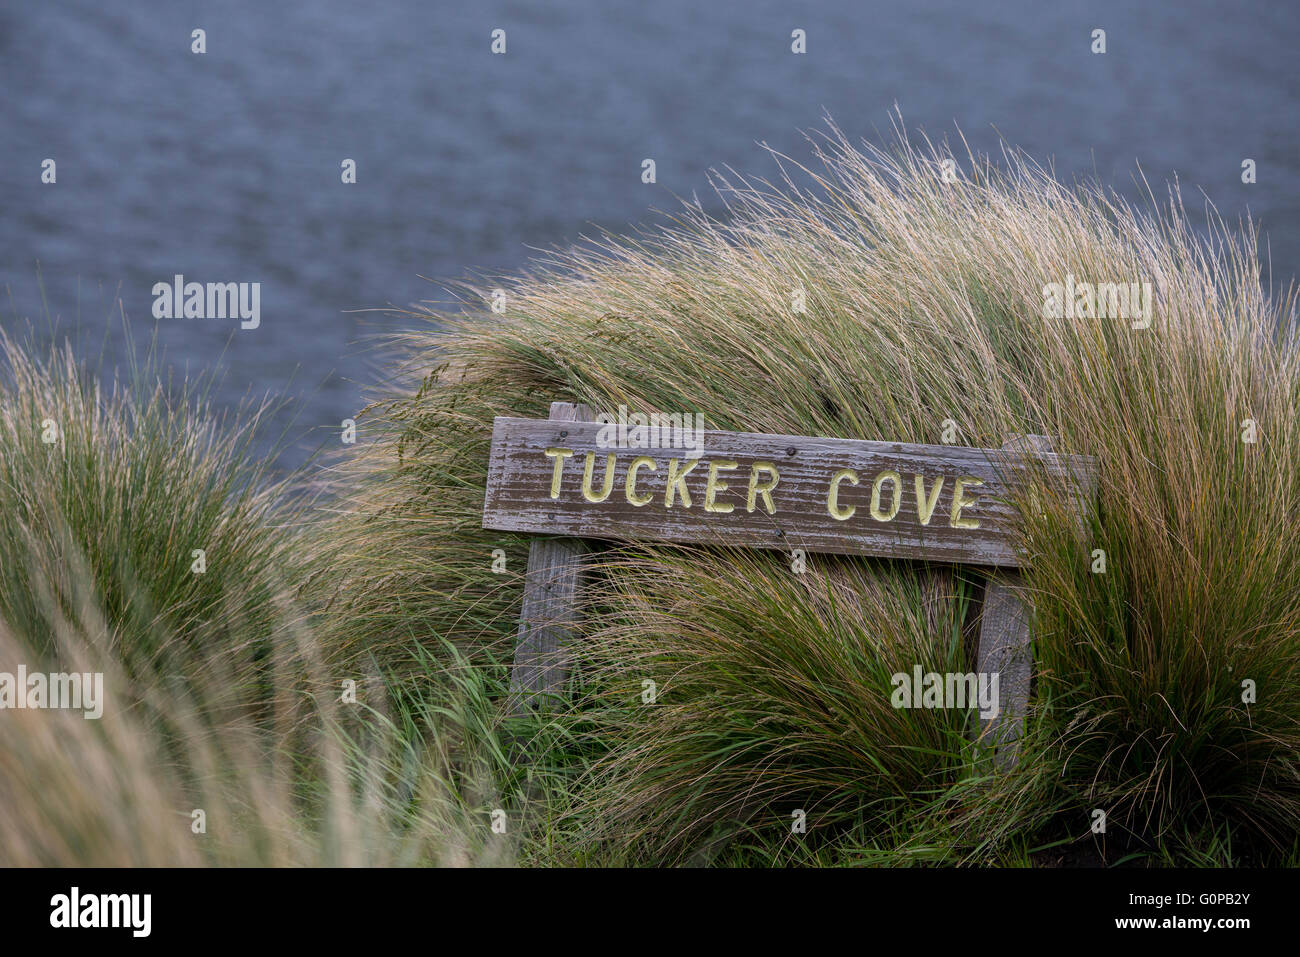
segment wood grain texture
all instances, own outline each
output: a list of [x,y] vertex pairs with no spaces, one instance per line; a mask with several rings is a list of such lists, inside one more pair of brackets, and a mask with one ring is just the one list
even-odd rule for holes
[[[976,668],[977,673],[999,675],[999,715],[980,723],[979,741],[989,748],[996,770],[1005,771],[1016,765],[1030,695],[1032,676],[1032,604],[1027,595],[1021,573],[1014,570],[1003,570],[992,574],[987,583],[982,611],[979,645]],[[1014,451],[1051,452],[1051,442],[1047,436],[1029,435],[1010,438],[1005,447]]]
[[[521,614],[511,675],[509,713],[516,716],[537,710],[545,710],[560,704],[570,666],[573,628],[578,619],[583,560],[588,548],[582,540],[570,538],[539,539],[530,543]],[[591,419],[591,412],[584,407],[555,401],[550,410],[552,422],[573,422]]]
[[[673,459],[679,471],[690,466],[691,456],[683,449],[602,448],[597,439],[603,426],[501,417],[495,421],[483,520],[484,528],[515,532],[561,534],[590,539],[655,540],[918,559],[1008,567],[1021,565],[1012,496],[1037,474],[1070,498],[1071,506],[1082,512],[1093,493],[1097,461],[1085,456],[1066,457],[1030,449],[1002,450],[794,436],[706,431],[698,463],[677,482],[669,482]],[[602,496],[608,454],[615,454],[614,479],[607,498],[595,503],[583,497],[587,453],[592,453],[591,495]],[[838,482],[837,508],[854,512],[842,521],[828,511],[828,496],[835,474],[849,468],[859,480]],[[772,478],[763,465],[776,469],[777,483],[771,492],[773,515],[760,495],[749,496],[751,482],[759,489]],[[975,502],[953,513],[954,497],[963,476],[983,481],[961,493]],[[644,462],[629,490],[626,472],[634,459],[645,455],[653,468]],[[716,463],[714,505],[729,512],[707,510],[711,468]],[[873,516],[873,491],[882,472],[896,472],[897,479],[881,478]],[[551,495],[557,460],[561,469],[556,498]],[[979,528],[961,527],[960,522],[974,520]],[[547,449],[573,452],[547,456]],[[922,478],[922,503],[915,476]]]

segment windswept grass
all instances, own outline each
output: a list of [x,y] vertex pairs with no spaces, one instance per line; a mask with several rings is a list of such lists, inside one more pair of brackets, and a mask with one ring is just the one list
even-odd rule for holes
[[[1085,850],[1108,863],[1295,863],[1300,843],[1300,537],[1291,533],[1300,496],[1300,354],[1294,290],[1265,287],[1253,227],[1194,226],[1176,190],[1137,209],[1099,188],[1067,186],[1013,151],[994,161],[899,137],[891,151],[852,145],[833,127],[814,137],[808,164],[775,154],[771,181],[717,174],[721,216],[688,204],[657,228],[553,253],[512,281],[500,316],[469,286],[459,315],[430,309],[359,433],[311,483],[271,477],[250,450],[258,410],[223,425],[189,387],[165,388],[148,369],[128,389],[83,375],[66,351],[40,361],[0,336],[0,663],[105,670],[112,698],[102,723],[65,713],[11,712],[0,718],[0,851],[10,863],[1051,864]],[[660,413],[702,412],[712,428],[937,443],[951,424],[965,445],[998,447],[1013,433],[1049,434],[1057,450],[1100,460],[1098,499],[1081,524],[1046,487],[1022,509],[1039,668],[1019,768],[993,775],[968,743],[967,714],[893,708],[890,676],[913,669],[970,672],[983,571],[815,555],[801,574],[784,554],[643,544],[593,552],[568,708],[532,719],[509,719],[504,709],[528,540],[480,528],[492,417],[544,416],[552,399]],[[1090,283],[1152,283],[1152,322],[1043,316],[1044,287],[1070,277]],[[208,809],[208,836],[190,831],[192,809]],[[1107,812],[1107,835],[1088,837],[1095,810]],[[957,182],[944,181],[943,159],[960,159]]]
[[890,706],[891,676],[920,663],[925,671],[964,672],[972,636],[963,632],[969,601],[950,571],[818,557],[804,574],[792,574],[786,556],[748,552],[651,549],[600,563],[608,594],[597,599],[606,610],[583,637],[590,711],[599,735],[615,737],[619,745],[595,766],[574,813],[583,818],[589,838],[625,849],[643,849],[656,859],[681,860],[713,852],[703,834],[721,842],[746,829],[781,833],[787,847],[804,841],[791,827],[798,818],[819,837],[857,830],[897,831],[926,803],[940,798],[954,779],[973,774],[966,712],[950,711],[918,719],[918,712]]
[[[491,315],[469,288],[461,316],[431,311],[439,330],[407,336],[409,381],[371,411],[368,445],[347,468],[358,489],[340,509],[331,645],[340,659],[378,644],[399,673],[412,637],[500,655],[514,633],[524,543],[478,527],[492,416],[541,416],[552,399],[662,413],[701,411],[714,428],[938,443],[949,419],[966,445],[998,447],[1012,433],[1047,433],[1059,451],[1094,455],[1102,462],[1097,508],[1082,533],[1025,505],[1040,669],[1027,766],[1011,778],[970,787],[947,715],[891,713],[879,677],[902,656],[899,669],[948,654],[952,623],[925,632],[923,591],[883,564],[818,562],[798,581],[786,564],[653,547],[604,569],[586,611],[594,625],[578,646],[588,696],[570,717],[588,725],[582,768],[588,839],[634,850],[632,860],[673,860],[713,842],[718,829],[764,826],[771,846],[790,845],[789,808],[822,808],[825,841],[889,806],[930,821],[946,788],[966,793],[941,859],[977,859],[1050,822],[1049,835],[1087,836],[1092,808],[1107,809],[1113,843],[1143,850],[1229,826],[1259,855],[1289,852],[1300,817],[1300,549],[1290,533],[1300,489],[1300,369],[1293,290],[1272,293],[1262,284],[1254,229],[1231,230],[1212,214],[1198,231],[1174,190],[1137,208],[1098,188],[1065,186],[1023,156],[960,157],[958,182],[943,181],[945,147],[899,141],[891,151],[853,146],[834,129],[812,138],[813,164],[778,156],[771,182],[718,174],[721,219],[688,204],[659,228],[554,253],[509,284],[505,316]],[[1150,329],[1119,319],[1043,317],[1044,286],[1070,276],[1092,283],[1151,282],[1155,296]],[[664,694],[654,709],[632,707],[637,675],[664,674]],[[892,830],[883,839],[901,855],[930,838]],[[491,575],[490,551],[506,548],[510,574]],[[1256,682],[1258,702],[1244,704],[1242,679]],[[1106,573],[1093,573],[1094,548],[1106,551]],[[1245,419],[1256,423],[1257,442],[1242,442]],[[602,706],[617,688],[625,707]]]
[[[358,684],[355,703],[343,703],[339,681],[326,671],[308,607],[298,597],[314,566],[298,476],[275,480],[252,451],[261,406],[227,421],[213,415],[194,382],[166,389],[147,365],[126,385],[86,375],[66,347],[41,360],[0,332],[0,671],[102,673],[101,718],[86,718],[81,711],[6,707],[0,714],[0,866],[97,866],[502,864],[515,859],[515,834],[497,835],[487,825],[496,794],[495,729],[470,674],[435,674],[421,696],[394,699],[372,667],[347,675]],[[487,716],[485,733],[468,736],[463,731],[472,713]],[[206,550],[206,568],[196,572],[191,548]]]
[[88,721],[79,710],[11,710],[0,721],[0,866],[321,866],[500,865],[514,862],[518,839],[491,831],[489,810],[501,804],[488,766],[476,756],[492,739],[463,740],[455,706],[473,701],[454,680],[439,686],[439,707],[408,707],[396,722],[386,714],[390,699],[380,684],[363,686],[358,704],[345,704],[323,687],[316,640],[288,607],[278,617],[271,657],[276,687],[299,689],[299,694],[265,696],[256,688],[231,686],[232,672],[221,648],[193,660],[186,681],[141,679],[147,669],[131,667],[129,646],[110,647],[111,627],[95,611],[92,596],[85,594],[78,620],[59,619],[45,634],[54,644],[48,659],[0,622],[0,670],[13,674],[18,666],[104,674],[103,718]]
[[52,650],[58,620],[79,618],[78,594],[92,594],[120,660],[153,674],[184,672],[188,661],[220,649],[228,666],[244,680],[252,676],[265,656],[275,614],[276,582],[293,582],[306,576],[306,550],[296,525],[302,523],[303,496],[292,483],[272,476],[252,448],[268,405],[248,406],[230,419],[214,414],[199,383],[165,383],[150,356],[128,381],[102,380],[79,365],[68,343],[41,358],[0,330],[0,617],[36,649]]

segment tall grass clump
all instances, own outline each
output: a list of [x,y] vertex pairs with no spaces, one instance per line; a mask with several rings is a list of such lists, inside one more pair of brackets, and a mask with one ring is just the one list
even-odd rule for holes
[[228,418],[213,412],[201,384],[164,381],[152,355],[125,380],[102,378],[80,365],[68,341],[40,356],[35,348],[0,331],[0,618],[37,649],[54,647],[53,625],[62,617],[75,620],[81,612],[77,596],[90,593],[114,644],[127,644],[118,659],[157,674],[184,673],[188,661],[219,648],[245,680],[260,670],[271,632],[278,589],[293,588],[310,571],[300,533],[303,497],[291,481],[276,476],[255,446],[268,405],[253,405]]
[[[311,494],[299,475],[276,477],[254,441],[266,406],[255,405],[231,419],[214,414],[199,383],[167,383],[151,359],[123,382],[84,370],[66,343],[43,356],[0,331],[0,672],[102,674],[102,695],[88,718],[80,709],[6,707],[0,713],[0,866],[282,866],[509,863],[516,844],[486,827],[500,761],[490,718],[481,734],[471,722],[485,712],[473,682],[451,673],[433,675],[422,697],[391,696],[373,668],[348,674],[360,687],[354,703],[344,703],[324,662],[311,605],[302,600],[316,550],[305,518]],[[206,562],[196,566],[194,549],[204,549]]]
[[438,706],[397,709],[382,685],[368,683],[360,694],[364,705],[346,705],[326,690],[317,641],[298,608],[280,608],[267,655],[274,687],[296,693],[270,694],[259,684],[237,683],[224,646],[194,652],[184,678],[152,674],[153,662],[137,663],[141,645],[112,641],[116,631],[100,614],[92,591],[80,577],[76,588],[77,617],[53,615],[38,649],[27,637],[31,632],[0,621],[0,670],[12,675],[19,667],[103,674],[102,715],[87,719],[80,710],[7,709],[0,723],[0,866],[318,866],[501,865],[514,861],[517,841],[488,828],[488,809],[496,806],[490,738],[468,736],[457,715],[476,713],[472,694],[452,680],[439,684]]
[[574,815],[583,818],[589,843],[620,853],[671,861],[714,861],[729,845],[745,837],[777,836],[767,853],[799,857],[801,837],[793,824],[812,822],[819,835],[911,831],[924,800],[942,801],[954,781],[970,776],[967,715],[956,710],[932,716],[890,706],[891,676],[919,664],[927,671],[967,671],[969,589],[950,575],[913,567],[818,557],[809,571],[791,575],[787,556],[723,550],[637,549],[601,561],[604,612],[583,633],[587,717],[598,735],[615,735],[620,743],[581,780]]
[[[1023,833],[1086,835],[1090,808],[1107,808],[1113,841],[1174,854],[1227,827],[1264,859],[1293,845],[1300,814],[1300,537],[1289,533],[1300,496],[1300,369],[1293,290],[1273,291],[1262,281],[1254,227],[1230,229],[1211,212],[1198,227],[1175,189],[1135,206],[1096,186],[1069,186],[1012,150],[995,160],[899,137],[892,149],[853,145],[833,127],[813,139],[810,163],[779,156],[768,181],[717,174],[718,215],[695,203],[631,237],[607,235],[547,256],[505,286],[507,311],[499,317],[467,286],[461,312],[428,311],[437,328],[405,337],[408,362],[363,423],[364,445],[348,453],[324,592],[333,609],[325,638],[337,663],[374,649],[395,672],[419,680],[410,642],[458,648],[502,682],[519,603],[526,541],[479,527],[492,417],[544,415],[551,399],[646,412],[703,412],[711,428],[936,443],[950,418],[968,446],[999,447],[1012,433],[1047,433],[1058,450],[1100,460],[1098,498],[1083,530],[1056,513],[1024,507],[1039,674],[1026,757],[1017,773],[979,783],[948,714],[891,711],[887,672],[956,662],[965,591],[948,572],[859,560],[817,562],[796,579],[788,562],[650,545],[600,567],[588,600],[571,721],[577,737],[573,809],[591,823],[583,839],[639,861],[679,860],[742,828],[780,861],[791,847],[921,849],[933,859],[978,860]],[[1069,277],[1092,283],[1152,283],[1152,322],[1044,316],[1044,286]],[[654,707],[632,707],[640,678],[660,675],[664,691]],[[808,839],[790,839],[790,810],[810,810]],[[508,574],[491,573],[492,549],[506,549]],[[941,160],[960,159],[957,182],[945,182]],[[1255,682],[1257,700],[1243,702],[1243,680]],[[1094,573],[1095,549],[1105,550],[1105,573]],[[898,821],[930,821],[925,835]],[[1242,441],[1248,418],[1258,440]]]

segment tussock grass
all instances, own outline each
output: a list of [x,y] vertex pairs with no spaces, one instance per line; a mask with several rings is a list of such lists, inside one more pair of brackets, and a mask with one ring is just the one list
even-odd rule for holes
[[[938,443],[949,418],[967,445],[997,447],[1014,433],[1048,433],[1059,451],[1096,455],[1102,464],[1096,511],[1078,532],[1057,509],[1025,509],[1036,612],[1039,706],[1030,725],[1035,769],[973,789],[942,714],[891,715],[878,682],[888,655],[940,656],[952,628],[921,632],[922,590],[889,586],[900,571],[860,561],[850,603],[826,610],[841,564],[819,562],[798,582],[785,564],[653,547],[605,569],[587,610],[597,627],[578,645],[589,693],[573,720],[590,722],[583,778],[593,835],[639,860],[672,860],[710,843],[717,828],[763,825],[781,846],[794,801],[822,809],[829,840],[854,815],[910,803],[911,820],[935,814],[934,794],[953,788],[971,795],[940,858],[973,859],[1048,821],[1067,835],[1087,835],[1090,809],[1106,808],[1113,831],[1150,846],[1229,821],[1263,855],[1291,847],[1300,819],[1300,700],[1300,543],[1289,532],[1300,487],[1300,370],[1293,291],[1265,288],[1252,226],[1232,230],[1209,210],[1205,227],[1195,227],[1176,188],[1136,208],[1100,188],[1065,186],[1024,156],[960,157],[958,182],[943,182],[947,146],[899,140],[890,151],[852,145],[833,127],[811,138],[812,163],[776,155],[770,181],[718,173],[721,218],[688,204],[658,228],[555,252],[509,283],[506,314],[492,316],[469,286],[459,316],[431,308],[438,329],[407,336],[409,387],[372,408],[369,444],[348,467],[359,489],[341,507],[333,601],[344,610],[329,643],[344,660],[377,633],[398,639],[388,660],[400,673],[407,638],[438,639],[501,656],[515,628],[524,543],[478,528],[492,416],[541,416],[554,398],[647,412],[702,412],[714,428]],[[1155,303],[1149,330],[1121,319],[1043,318],[1043,287],[1069,276],[1088,282],[1152,282]],[[638,673],[668,674],[656,709],[603,707],[601,694],[631,695]],[[508,550],[510,575],[490,575],[491,548]],[[901,849],[929,838],[893,830],[883,843]],[[1242,679],[1257,682],[1259,702],[1243,704]],[[1091,572],[1093,548],[1106,550],[1107,572]],[[1258,442],[1242,442],[1243,420],[1257,422]],[[791,309],[795,289],[805,292],[806,312]]]
[[583,636],[590,713],[601,736],[615,736],[619,745],[593,767],[576,811],[591,839],[626,850],[641,848],[656,859],[684,860],[712,853],[704,834],[718,845],[749,828],[776,832],[784,817],[786,845],[802,842],[789,827],[798,813],[822,835],[854,830],[896,830],[917,810],[918,798],[939,799],[953,779],[973,773],[966,714],[955,710],[927,716],[890,706],[891,676],[920,663],[925,671],[965,672],[970,637],[962,628],[969,605],[965,588],[946,570],[819,557],[805,574],[794,575],[784,557],[751,552],[655,549],[634,552],[600,564],[607,595],[592,597],[606,609]]
[[[121,644],[119,660],[154,673],[182,672],[195,653],[220,648],[232,669],[251,681],[266,653],[277,598],[271,579],[291,581],[304,575],[306,551],[294,527],[303,513],[304,497],[290,481],[274,478],[252,448],[268,404],[248,406],[231,419],[213,414],[201,383],[164,382],[150,354],[128,381],[102,380],[79,365],[69,344],[53,347],[43,360],[33,350],[0,331],[0,617],[37,649],[53,649],[53,629],[61,617],[80,618],[79,594],[93,594],[113,646]],[[203,571],[195,571],[197,550],[204,551]]]
[[[120,657],[129,646],[108,647],[109,627],[86,594],[79,620],[60,619],[47,630],[60,669],[104,673],[103,718],[89,721],[77,710],[7,710],[0,725],[0,866],[319,866],[502,865],[514,861],[516,839],[490,831],[486,809],[501,804],[484,761],[472,758],[485,741],[463,739],[454,704],[465,706],[464,690],[449,679],[440,691],[441,708],[409,709],[396,722],[387,715],[390,699],[381,685],[365,684],[358,705],[344,705],[324,688],[316,641],[291,608],[281,611],[271,653],[275,688],[318,689],[316,694],[268,695],[257,687],[237,686],[222,648],[193,661],[185,681],[148,679]],[[31,644],[0,622],[0,671],[39,661]]]
[[[1300,539],[1290,533],[1300,495],[1300,357],[1295,292],[1263,283],[1254,227],[1194,226],[1176,188],[1135,208],[1099,188],[1067,186],[1011,150],[994,160],[899,136],[890,150],[852,144],[832,126],[812,138],[808,163],[775,154],[769,181],[717,173],[720,216],[688,204],[654,228],[553,252],[510,281],[504,316],[486,310],[486,291],[465,285],[458,314],[431,307],[362,423],[359,445],[344,448],[310,485],[270,476],[249,449],[259,412],[222,424],[188,387],[164,388],[148,369],[127,389],[84,376],[66,351],[42,361],[0,337],[0,663],[65,664],[109,673],[112,718],[14,711],[0,719],[0,847],[11,863],[1022,864],[1072,852],[1100,807],[1109,833],[1088,847],[1110,863],[1294,863],[1300,817]],[[702,412],[712,428],[937,443],[950,419],[964,444],[997,448],[1012,434],[1047,433],[1058,450],[1100,460],[1097,502],[1081,522],[1044,486],[1022,509],[1039,676],[1018,770],[993,776],[969,747],[965,714],[892,707],[890,675],[911,670],[971,671],[983,573],[929,565],[814,556],[800,575],[783,554],[653,545],[605,547],[593,554],[568,708],[532,719],[507,719],[504,709],[528,540],[480,528],[492,417],[544,415],[553,399],[660,413]],[[1091,283],[1153,283],[1151,328],[1118,319],[1044,317],[1043,287],[1069,276]],[[208,808],[210,840],[195,840],[187,814]],[[339,702],[341,681],[357,682],[358,704]],[[207,549],[207,573],[191,573],[192,549]],[[957,182],[944,182],[943,159],[960,159]],[[506,812],[506,835],[488,827],[494,810]],[[58,443],[41,441],[45,419],[58,424]],[[506,550],[506,573],[492,572],[495,548]]]
[[[358,684],[357,705],[341,704],[338,678],[326,671],[310,608],[298,598],[313,569],[310,530],[301,527],[309,495],[296,476],[275,479],[252,451],[262,405],[230,421],[211,414],[200,383],[160,384],[153,366],[137,367],[126,385],[87,375],[66,347],[42,360],[0,332],[0,671],[102,673],[101,718],[87,719],[81,710],[7,708],[0,712],[0,866],[100,866],[498,864],[514,860],[514,837],[492,834],[483,805],[496,806],[495,782],[479,752],[494,746],[491,732],[466,738],[460,714],[476,714],[473,684],[448,671],[421,698],[393,699],[372,667],[347,675]],[[206,572],[192,572],[191,547],[206,548]]]

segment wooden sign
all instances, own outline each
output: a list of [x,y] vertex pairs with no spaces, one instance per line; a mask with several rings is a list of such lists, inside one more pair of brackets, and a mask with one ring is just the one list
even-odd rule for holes
[[612,425],[499,417],[495,420],[483,519],[485,529],[563,535],[586,539],[652,540],[906,558],[1018,568],[1016,499],[1033,480],[1055,483],[1082,511],[1092,493],[1096,462],[1091,459],[1035,452],[703,430],[687,437],[689,447],[637,448],[637,441],[658,440],[658,433],[634,434],[617,445]]
[[518,715],[561,701],[572,656],[571,641],[579,617],[586,539],[650,540],[914,558],[1005,567],[990,572],[985,590],[976,666],[979,673],[1000,675],[1002,708],[974,734],[999,771],[1015,766],[1032,684],[1031,605],[1018,570],[1026,558],[1017,551],[1016,514],[1010,503],[1036,480],[1055,484],[1082,516],[1094,494],[1098,462],[1091,457],[1053,455],[1047,436],[1012,436],[1000,450],[699,430],[688,447],[639,447],[633,440],[609,446],[610,426],[593,422],[588,408],[554,401],[547,421],[500,417],[495,420],[483,519],[484,528],[548,535],[531,543],[511,683],[511,713]]

